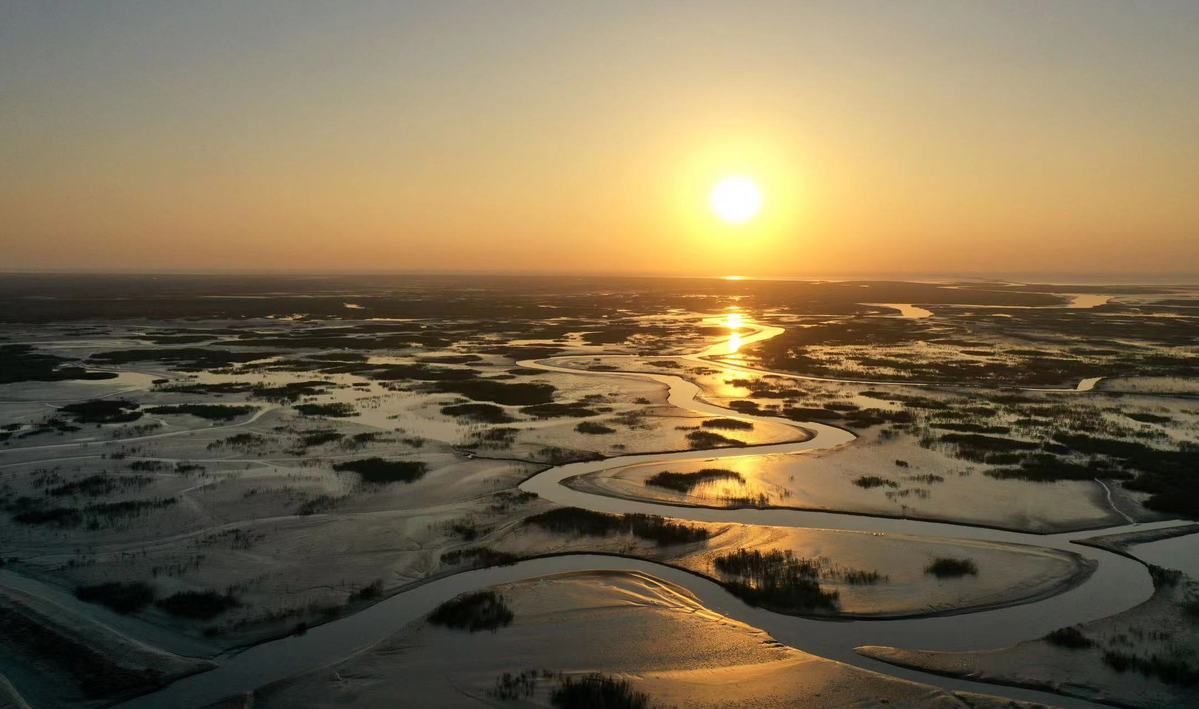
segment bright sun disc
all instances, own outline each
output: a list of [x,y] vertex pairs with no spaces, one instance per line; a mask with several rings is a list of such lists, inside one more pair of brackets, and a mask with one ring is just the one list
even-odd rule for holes
[[763,204],[763,196],[756,184],[748,177],[737,175],[724,177],[716,184],[710,193],[709,202],[714,213],[723,221],[734,224],[742,224],[754,218],[759,212]]

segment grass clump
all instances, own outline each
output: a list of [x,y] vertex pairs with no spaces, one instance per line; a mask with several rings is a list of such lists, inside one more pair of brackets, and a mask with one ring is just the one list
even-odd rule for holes
[[938,557],[925,567],[925,573],[941,578],[956,578],[968,575],[977,576],[978,570],[976,563],[972,560],[946,557]]
[[575,431],[581,433],[591,435],[603,435],[615,433],[616,430],[608,426],[592,421],[579,422],[575,427]]
[[156,605],[167,613],[179,617],[200,620],[208,620],[239,605],[237,599],[230,593],[220,593],[213,591],[183,591],[158,601]]
[[358,412],[351,404],[340,402],[320,404],[299,404],[294,406],[296,411],[305,416],[318,416],[338,418],[343,418],[357,416]]
[[551,695],[551,705],[558,709],[650,709],[650,701],[648,695],[634,690],[627,680],[613,678],[597,673],[593,673],[577,678],[566,677]]
[[726,587],[751,605],[761,605],[786,611],[834,610],[837,606],[838,594],[834,591],[824,591],[818,581],[820,566],[819,561],[795,556],[790,550],[771,550],[767,552],[743,549],[716,557],[714,561],[715,570],[731,578],[723,582]]
[[339,472],[352,472],[358,474],[363,482],[373,484],[383,484],[399,482],[410,483],[420,479],[427,471],[427,464],[420,461],[391,461],[375,457],[334,464],[333,469]]
[[515,616],[506,604],[503,596],[493,591],[480,591],[459,596],[443,603],[430,614],[429,621],[436,625],[473,632],[484,630],[494,631],[511,623]]
[[437,383],[435,388],[438,392],[459,394],[475,401],[482,401],[505,405],[520,405],[525,406],[551,403],[555,389],[553,385],[541,383],[506,383],[499,381],[480,379],[464,381],[442,381]]
[[701,426],[705,428],[734,431],[747,431],[755,429],[752,422],[729,418],[717,418],[703,421]]
[[138,410],[139,406],[136,402],[123,399],[98,399],[69,404],[58,409],[59,412],[68,416],[79,423],[126,423],[134,421],[142,417],[142,412]]
[[1072,626],[1057,629],[1044,636],[1045,641],[1055,646],[1070,649],[1086,649],[1094,646],[1095,642],[1088,638],[1077,628]]
[[508,423],[516,420],[501,407],[494,404],[482,403],[468,403],[444,406],[440,409],[443,415],[484,423]]
[[631,534],[640,538],[654,541],[660,546],[689,543],[705,540],[710,536],[710,532],[702,527],[667,520],[657,516],[638,514],[618,515],[595,512],[575,507],[565,507],[551,510],[527,518],[524,523],[558,533],[570,533],[589,536],[608,536],[614,534]]
[[79,600],[90,603],[97,603],[121,614],[136,613],[152,603],[155,597],[155,592],[153,587],[143,582],[108,582],[99,584],[78,586],[75,590],[75,595]]
[[899,487],[898,483],[892,480],[878,476],[861,476],[853,481],[853,484],[864,489],[871,489],[880,487],[897,488]]
[[658,473],[645,480],[646,485],[666,488],[681,493],[688,493],[696,487],[706,483],[728,480],[744,483],[744,478],[738,473],[731,470],[719,468],[706,468],[695,472],[683,473],[664,471]]
[[249,406],[206,404],[183,404],[179,405],[158,406],[145,409],[145,413],[153,415],[180,415],[187,414],[207,420],[226,421],[254,412],[256,407]]
[[701,449],[721,447],[726,447],[745,446],[744,442],[740,440],[727,437],[710,431],[702,430],[698,430],[687,433],[686,437],[692,449]]

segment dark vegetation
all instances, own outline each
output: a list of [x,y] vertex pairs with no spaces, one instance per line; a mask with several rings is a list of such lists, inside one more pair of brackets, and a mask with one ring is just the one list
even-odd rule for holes
[[256,408],[249,406],[202,404],[183,404],[180,405],[157,406],[145,409],[144,412],[153,415],[179,415],[186,414],[209,420],[227,421],[254,412]]
[[516,420],[501,407],[493,404],[481,403],[447,405],[441,408],[441,414],[483,423],[508,423]]
[[436,391],[461,395],[473,400],[489,402],[505,405],[517,405],[526,406],[551,403],[555,389],[552,385],[541,383],[507,383],[483,379],[474,379],[469,381],[453,382],[438,382],[435,386]]
[[579,508],[566,507],[553,509],[527,518],[523,524],[536,526],[552,532],[593,536],[607,536],[615,534],[630,534],[643,539],[654,541],[660,546],[697,542],[708,538],[711,534],[706,528],[667,520],[656,516],[637,514],[618,515],[595,512]]
[[737,551],[718,556],[714,561],[714,568],[726,577],[723,584],[733,593],[752,605],[759,605],[786,612],[836,609],[838,594],[834,591],[824,591],[819,584],[820,565],[813,560],[797,557],[789,550],[772,550],[765,553],[759,550],[738,549]]
[[688,493],[696,487],[706,483],[728,480],[744,483],[744,478],[738,473],[732,470],[717,468],[706,468],[695,472],[683,473],[664,471],[655,474],[644,481],[646,485],[661,487],[682,493]]
[[109,372],[88,371],[75,361],[53,355],[37,352],[32,346],[26,345],[9,344],[0,346],[0,384],[33,381],[102,380],[117,378],[117,374]]
[[58,412],[80,423],[126,423],[138,420],[142,415],[137,403],[129,400],[115,399],[99,399],[70,404],[59,408]]
[[1185,658],[1178,655],[1161,656],[1155,653],[1147,657],[1119,650],[1106,650],[1103,654],[1103,662],[1117,672],[1135,671],[1146,677],[1155,678],[1167,684],[1189,687],[1199,686],[1199,669],[1191,665]]
[[155,592],[153,587],[143,582],[108,582],[99,584],[78,586],[75,590],[75,596],[85,602],[100,604],[118,613],[125,614],[135,613],[143,609],[155,600]]
[[701,425],[705,428],[734,431],[746,431],[753,430],[754,424],[751,422],[728,418],[716,418],[703,421]]
[[421,461],[409,461],[401,460],[391,461],[376,457],[372,457],[333,464],[333,470],[340,472],[352,472],[358,474],[363,482],[373,484],[383,484],[399,482],[410,483],[418,480],[426,474],[428,465]]
[[495,631],[510,624],[515,616],[506,604],[503,596],[493,591],[481,591],[462,595],[441,604],[429,615],[429,622],[436,625],[473,632],[484,630]]
[[157,601],[156,605],[168,614],[184,618],[200,620],[209,620],[239,605],[237,599],[230,593],[220,593],[213,591],[183,591]]
[[978,572],[977,564],[972,560],[943,557],[937,557],[925,567],[925,573],[933,575],[939,578],[956,578],[968,575],[976,576]]
[[492,566],[504,566],[513,564],[520,560],[519,556],[505,552],[501,552],[485,547],[471,547],[444,552],[441,557],[442,563],[449,565],[467,564],[477,568]]
[[721,447],[733,447],[746,445],[743,441],[726,437],[709,431],[701,430],[697,430],[688,433],[686,437],[692,449],[703,449]]
[[301,404],[293,405],[296,411],[305,416],[317,416],[341,418],[357,416],[358,414],[357,410],[350,404],[343,402],[332,402],[334,403],[314,404],[316,403]]
[[603,435],[615,433],[616,430],[606,425],[591,421],[585,421],[578,423],[575,427],[575,431],[585,434],[592,435]]
[[647,694],[635,691],[627,680],[618,679],[596,673],[592,673],[578,678],[568,677],[563,678],[559,687],[555,689],[551,695],[551,705],[557,709],[650,709],[650,701]]
[[853,484],[865,489],[871,489],[879,487],[897,488],[900,485],[895,481],[877,476],[861,476],[853,481]]
[[1056,646],[1069,649],[1086,649],[1094,646],[1095,642],[1088,638],[1077,628],[1073,626],[1069,626],[1057,629],[1044,636],[1044,640],[1049,643]]
[[540,419],[570,417],[578,418],[596,415],[600,412],[579,404],[547,403],[538,405],[526,406],[520,409],[521,413]]

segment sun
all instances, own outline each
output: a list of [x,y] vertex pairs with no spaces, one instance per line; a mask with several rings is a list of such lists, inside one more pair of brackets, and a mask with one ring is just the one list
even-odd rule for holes
[[712,210],[721,220],[731,224],[743,224],[753,219],[760,212],[764,201],[762,193],[756,184],[751,178],[741,175],[729,175],[719,180],[710,192],[709,203]]

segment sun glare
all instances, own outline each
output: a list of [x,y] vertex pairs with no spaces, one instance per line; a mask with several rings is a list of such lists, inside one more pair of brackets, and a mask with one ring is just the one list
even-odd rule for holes
[[760,211],[764,201],[761,191],[752,179],[741,175],[733,175],[722,178],[713,188],[708,199],[712,210],[722,220],[731,224],[743,224],[753,219]]

